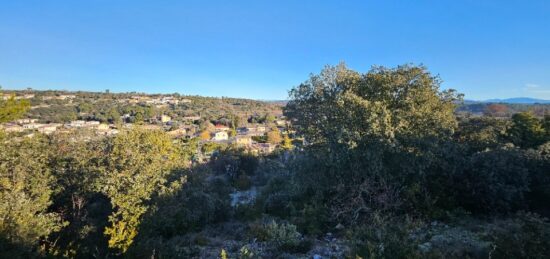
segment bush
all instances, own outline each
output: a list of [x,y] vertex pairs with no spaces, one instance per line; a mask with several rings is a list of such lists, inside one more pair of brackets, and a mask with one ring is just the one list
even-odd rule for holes
[[491,255],[497,258],[547,258],[550,253],[550,224],[547,220],[540,217],[535,214],[518,214],[516,218],[504,221],[503,223],[498,224],[492,232],[492,238],[494,242],[494,250]]
[[352,242],[353,249],[352,253],[355,257],[366,258],[422,258],[417,248],[418,243],[409,237],[414,225],[407,219],[403,219],[397,218],[389,220],[374,216],[371,224],[359,226],[350,233],[350,238]]
[[262,211],[271,215],[286,218],[290,215],[290,209],[292,193],[289,187],[291,183],[288,177],[273,177],[262,189],[260,194],[257,199],[256,206],[262,210]]
[[297,231],[296,226],[291,224],[285,223],[278,224],[275,220],[265,226],[267,231],[268,240],[272,243],[278,247],[289,246],[296,246],[300,240],[301,234]]
[[250,225],[250,233],[261,241],[265,241],[275,248],[285,252],[296,253],[306,253],[311,247],[312,243],[310,240],[302,238],[302,235],[297,231],[297,227],[295,225],[287,223],[277,223],[274,219],[271,222],[262,224],[255,223]]
[[240,248],[242,249],[239,250],[239,254],[238,258],[241,259],[252,259],[257,257],[257,252],[250,248],[250,247],[246,245]]
[[470,158],[466,169],[460,174],[455,175],[455,184],[458,193],[457,202],[467,209],[473,212],[489,213],[490,212],[511,212],[525,207],[525,195],[529,189],[528,182],[528,172],[525,164],[525,160],[520,151],[513,149],[508,150],[497,150],[475,154]]
[[296,218],[294,218],[294,222],[298,225],[299,229],[304,233],[314,235],[319,235],[329,230],[330,223],[330,219],[329,210],[325,204],[318,202],[313,202],[304,205],[303,209],[299,210]]
[[529,192],[527,196],[529,203],[531,209],[545,216],[550,216],[550,204],[547,202],[550,201],[550,170],[547,168],[550,168],[550,141],[538,147],[536,150],[527,150],[527,157],[529,173]]

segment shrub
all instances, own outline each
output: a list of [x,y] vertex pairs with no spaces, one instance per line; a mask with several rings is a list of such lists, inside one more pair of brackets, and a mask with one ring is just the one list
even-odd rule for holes
[[274,220],[267,223],[253,223],[249,225],[250,229],[250,234],[259,240],[266,242],[275,248],[285,252],[298,253],[305,253],[311,248],[312,244],[310,240],[303,238],[301,234],[297,231],[297,227],[295,225],[287,223],[278,223]]
[[289,187],[291,183],[287,177],[273,177],[262,189],[260,194],[257,199],[256,206],[264,212],[274,216],[285,218],[290,216],[290,208],[291,202],[292,192]]
[[388,220],[381,217],[373,217],[373,223],[360,226],[350,232],[350,238],[352,241],[352,254],[361,258],[422,258],[417,248],[418,243],[413,240],[409,237],[414,225],[407,219],[401,219],[397,218]]
[[280,249],[284,251],[295,251],[299,247],[301,240],[301,234],[297,230],[296,226],[291,224],[285,223],[278,223],[273,220],[273,221],[265,226],[267,234],[268,240],[271,244]]
[[529,184],[530,182],[529,191],[527,198],[531,209],[536,211],[545,216],[550,216],[550,206],[547,201],[550,201],[550,170],[547,168],[550,168],[550,141],[538,147],[536,150],[527,150],[527,166],[529,170]]
[[480,212],[484,213],[493,212],[508,212],[523,208],[525,207],[525,195],[528,190],[528,172],[525,165],[525,161],[520,151],[513,149],[508,150],[497,150],[475,154],[470,158],[466,169],[460,174],[455,175],[455,180],[458,196],[457,201],[465,208],[473,212]]
[[547,220],[540,217],[535,214],[518,214],[516,218],[497,224],[496,228],[492,230],[492,238],[494,242],[494,250],[491,255],[497,258],[547,258],[550,253],[550,224]]
[[256,253],[248,246],[246,245],[240,248],[242,249],[239,250],[239,254],[238,258],[241,259],[251,259],[256,258]]
[[318,202],[311,203],[305,204],[303,209],[299,211],[296,219],[295,220],[298,225],[299,229],[305,233],[314,235],[318,235],[323,233],[328,230],[330,224],[330,219],[329,210],[325,204]]

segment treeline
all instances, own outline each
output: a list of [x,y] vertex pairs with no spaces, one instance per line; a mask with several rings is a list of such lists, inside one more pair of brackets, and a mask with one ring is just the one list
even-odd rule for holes
[[493,117],[511,117],[513,114],[523,112],[529,112],[538,117],[543,117],[546,115],[550,114],[550,104],[526,104],[504,103],[475,103],[465,102],[458,105],[457,110],[458,113],[462,113],[479,115],[483,115]]
[[[176,93],[168,95],[135,93],[111,93],[56,91],[38,91],[30,89],[21,91],[3,91],[7,94],[21,95],[35,95],[28,100],[32,108],[25,116],[38,119],[42,122],[64,123],[75,119],[96,120],[107,123],[116,123],[121,122],[121,115],[128,115],[127,122],[132,123],[148,121],[162,114],[170,116],[175,120],[184,121],[187,116],[199,116],[204,120],[215,120],[228,119],[232,116],[236,116],[245,121],[252,119],[257,120],[266,116],[277,116],[281,114],[281,104],[246,99],[222,97],[222,98],[194,96],[184,96]],[[127,101],[137,96],[153,99],[167,97],[172,97],[178,100],[187,100],[184,102],[174,103],[162,105],[145,103],[144,99],[136,103],[128,103]],[[61,96],[72,96],[66,99],[42,99],[46,97],[59,97]]]

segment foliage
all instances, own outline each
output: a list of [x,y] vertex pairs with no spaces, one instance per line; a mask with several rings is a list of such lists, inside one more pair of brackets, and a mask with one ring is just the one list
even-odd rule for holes
[[[193,138],[184,140],[174,139],[162,132],[135,127],[111,137],[93,135],[85,131],[45,136],[37,133],[31,138],[0,131],[0,257],[136,258],[227,257],[247,258],[304,257],[313,253],[339,250],[333,257],[396,258],[444,257],[477,255],[471,251],[481,248],[493,257],[542,258],[547,255],[550,239],[548,221],[535,214],[550,215],[550,141],[550,116],[543,117],[545,106],[532,106],[532,113],[513,114],[528,108],[512,105],[476,105],[480,112],[487,111],[491,116],[478,117],[453,113],[461,96],[451,91],[440,91],[440,78],[430,74],[424,66],[406,65],[394,68],[374,67],[364,75],[342,66],[328,67],[291,91],[291,99],[284,111],[291,123],[283,134],[275,127],[255,140],[281,145],[282,149],[269,155],[255,155],[247,149]],[[35,107],[27,113],[43,122],[82,119],[117,123],[123,113],[125,121],[156,123],[156,115],[165,114],[176,119],[199,114],[201,119],[181,123],[206,133],[213,132],[215,124],[229,126],[233,132],[243,122],[274,123],[278,106],[243,99],[190,97],[180,104],[158,105],[128,102],[137,93],[105,94],[79,92],[73,100],[42,100],[43,96],[60,95],[66,92],[36,92],[37,97],[29,100]],[[233,205],[230,198],[249,188],[253,203]],[[174,130],[182,124],[171,124]]]
[[529,191],[527,194],[527,200],[531,209],[546,216],[546,217],[550,216],[550,206],[547,204],[550,199],[550,170],[547,169],[550,168],[550,142],[546,142],[545,144],[539,146],[536,150],[532,149],[526,151],[525,158],[525,162],[526,166],[529,171]]
[[352,252],[354,256],[362,258],[423,258],[417,248],[417,243],[413,240],[409,238],[415,225],[410,219],[406,218],[402,219],[398,218],[392,219],[387,219],[380,216],[376,216],[371,224],[359,226],[350,233],[353,244],[354,251]]
[[536,215],[527,213],[528,214],[519,214],[515,217],[500,223],[491,231],[491,239],[494,243],[494,249],[491,254],[496,258],[546,258],[550,252],[550,224],[547,220]]
[[514,150],[497,150],[475,154],[469,159],[467,168],[462,173],[455,176],[455,181],[460,197],[457,198],[460,204],[471,211],[498,212],[503,212],[514,211],[525,207],[525,195],[529,189],[528,180],[528,173],[524,161],[525,160],[521,153]]
[[455,137],[458,142],[466,144],[474,152],[483,151],[487,149],[494,149],[503,143],[506,143],[507,139],[507,129],[510,123],[506,120],[484,117],[477,118],[461,118],[457,132],[455,133]]
[[212,139],[211,138],[211,133],[207,130],[205,130],[201,132],[199,136],[200,139],[204,141]]
[[301,238],[301,234],[297,230],[296,226],[291,224],[285,223],[277,223],[276,221],[272,221],[265,226],[267,237],[267,241],[276,247],[283,250],[291,250],[295,248],[300,244]]
[[504,117],[506,116],[508,112],[508,108],[506,105],[500,104],[491,104],[486,107],[485,113],[487,116],[500,117]]
[[282,147],[285,149],[289,150],[293,148],[292,139],[287,135],[289,134],[286,134],[283,136]]
[[530,148],[535,147],[549,140],[550,140],[548,136],[546,136],[542,121],[538,119],[531,113],[527,112],[517,113],[512,116],[512,125],[508,132],[509,136],[513,143],[523,148]]
[[457,125],[453,113],[455,99],[462,97],[451,91],[439,91],[440,79],[431,75],[424,67],[404,65],[393,69],[382,67],[375,67],[366,74],[361,74],[347,68],[343,63],[336,67],[327,67],[318,75],[313,75],[309,80],[290,91],[291,99],[285,108],[285,114],[295,121],[295,126],[299,133],[305,137],[308,142],[313,143],[327,144],[331,146],[342,144],[352,147],[358,143],[373,140],[394,143],[412,138],[440,137],[449,136]]
[[60,230],[64,224],[58,214],[47,210],[52,203],[51,198],[55,193],[56,189],[55,182],[48,164],[50,150],[46,139],[38,137],[31,139],[26,139],[22,141],[10,141],[0,144],[0,238],[1,254],[14,256],[18,251],[10,251],[9,247],[22,247],[23,252],[38,251],[39,242],[53,233]]
[[124,252],[132,243],[140,223],[141,217],[148,209],[148,202],[153,195],[165,192],[169,187],[168,178],[177,170],[184,167],[185,160],[180,157],[181,151],[165,133],[138,129],[121,133],[115,137],[109,145],[106,157],[106,167],[102,172],[105,176],[104,192],[109,197],[114,208],[114,212],[109,218],[111,226],[106,228],[105,234],[109,236],[109,247],[117,248]]
[[240,253],[238,258],[241,259],[251,259],[256,258],[254,252],[246,246],[244,246],[239,250],[239,254]]
[[226,253],[225,249],[222,249],[220,253],[220,257],[218,258],[222,259],[226,259],[228,258],[227,251]]
[[282,139],[280,132],[278,129],[279,128],[273,127],[267,134],[267,142],[273,144],[277,144],[281,143]]
[[23,115],[29,110],[30,106],[30,102],[27,100],[16,100],[13,95],[6,100],[0,100],[0,123],[7,122],[17,119]]

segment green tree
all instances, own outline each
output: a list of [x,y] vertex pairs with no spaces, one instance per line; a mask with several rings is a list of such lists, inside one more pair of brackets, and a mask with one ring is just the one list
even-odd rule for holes
[[[10,255],[14,256],[14,251],[10,251],[9,247],[18,246],[27,248],[27,253],[37,248],[39,242],[47,237],[52,233],[60,230],[63,225],[62,221],[58,214],[47,211],[52,202],[51,198],[56,187],[54,186],[55,180],[48,166],[49,150],[47,141],[40,137],[20,141],[7,141],[1,138],[0,152],[0,248],[0,257]],[[2,243],[7,241],[8,245]]]
[[124,253],[129,247],[135,238],[143,214],[149,209],[149,202],[153,196],[167,190],[168,179],[175,171],[185,167],[189,158],[183,156],[180,147],[172,142],[171,138],[166,134],[160,131],[150,131],[137,128],[120,134],[113,139],[108,148],[109,152],[105,155],[107,160],[105,169],[102,171],[105,175],[105,182],[104,191],[110,199],[115,212],[109,217],[110,226],[106,228],[105,232],[109,237],[109,247],[119,249]]
[[283,142],[282,147],[285,149],[292,149],[293,145],[292,144],[292,139],[287,135],[289,134],[285,134],[283,137]]
[[489,149],[494,149],[501,145],[505,144],[507,142],[506,131],[510,125],[510,121],[496,118],[486,117],[481,117],[477,118],[466,118],[460,120],[458,129],[455,135],[455,139],[460,143],[466,144],[473,152],[482,151]]
[[327,204],[332,220],[350,224],[367,221],[374,212],[389,213],[402,209],[422,211],[432,207],[434,203],[430,196],[428,169],[442,154],[429,151],[439,143],[450,140],[457,126],[454,114],[455,102],[462,97],[453,91],[439,91],[440,79],[430,74],[425,67],[406,65],[395,68],[375,67],[365,74],[358,73],[341,64],[336,67],[327,67],[304,83],[290,91],[290,99],[284,111],[297,131],[309,144],[306,148],[306,153],[296,170],[295,185],[300,186],[298,195],[304,195],[311,204]]
[[453,133],[457,125],[453,112],[455,107],[454,102],[462,96],[457,94],[453,91],[439,91],[441,80],[436,76],[432,76],[425,67],[406,65],[395,68],[375,67],[365,74],[361,74],[347,68],[343,63],[335,67],[328,66],[318,75],[314,75],[307,81],[290,91],[290,100],[285,109],[285,114],[293,120],[297,130],[310,143],[337,145],[344,144],[352,147],[359,142],[372,140],[395,144],[399,143],[403,144],[412,139],[448,137]]
[[93,107],[91,103],[87,102],[80,102],[77,107],[77,111],[80,113],[89,113],[93,111]]
[[267,134],[267,142],[273,144],[280,144],[282,140],[281,134],[277,127],[273,127]]
[[117,124],[121,122],[121,116],[117,109],[113,107],[110,109],[109,110],[107,114],[106,113],[107,120],[111,123]]
[[228,132],[229,137],[235,137],[237,134],[237,130],[236,132],[235,128],[231,128]]
[[265,117],[265,122],[268,123],[273,123],[276,119],[276,117],[274,115],[270,114],[266,114]]
[[210,140],[211,139],[211,135],[210,131],[206,130],[205,130],[201,132],[199,136],[200,139],[206,141],[206,140]]
[[530,148],[535,147],[549,140],[545,136],[545,131],[542,124],[540,120],[535,117],[532,113],[528,112],[523,112],[521,113],[517,113],[512,116],[512,125],[508,132],[509,137],[513,143],[523,148]]
[[7,122],[14,120],[22,116],[29,110],[30,106],[30,102],[27,100],[16,100],[14,95],[5,100],[0,100],[0,123]]
[[102,174],[99,173],[104,166],[103,162],[106,145],[105,139],[84,140],[90,136],[78,131],[67,134],[51,134],[49,145],[53,148],[49,166],[56,180],[55,185],[57,191],[53,198],[52,211],[59,213],[68,224],[62,231],[50,235],[48,251],[54,255],[62,255],[73,258],[105,257],[108,252],[108,248],[102,244],[106,244],[106,237],[103,232],[108,223],[106,219],[111,212],[111,204],[101,193]]

